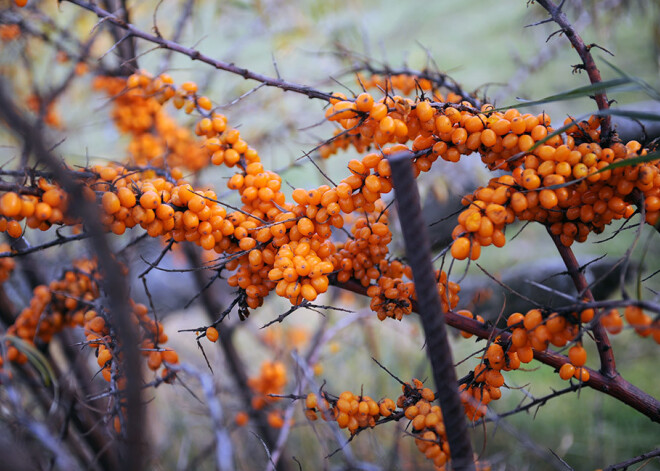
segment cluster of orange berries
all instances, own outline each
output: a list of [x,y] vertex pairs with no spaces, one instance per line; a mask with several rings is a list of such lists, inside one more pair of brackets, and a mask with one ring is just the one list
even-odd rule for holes
[[[388,245],[392,238],[388,222],[387,211],[377,214],[372,214],[365,217],[357,218],[351,228],[352,237],[343,244],[338,244],[340,248],[333,257],[333,263],[338,268],[337,278],[339,282],[345,282],[352,278],[360,281],[362,285],[366,287],[382,276],[389,275],[393,277],[401,277],[404,273],[404,265],[397,261],[388,262],[386,258],[389,252]],[[380,202],[377,209],[381,208]]]
[[[549,226],[552,233],[557,236],[564,245],[569,246],[575,241],[584,242],[590,232],[601,232],[605,226],[614,220],[631,216],[635,211],[627,200],[635,188],[644,194],[647,224],[656,224],[660,213],[660,171],[657,165],[647,163],[595,173],[609,165],[637,155],[639,144],[633,141],[624,146],[616,143],[610,148],[603,149],[596,143],[582,143],[573,151],[565,144],[555,149],[549,146],[539,146],[540,151],[525,156],[522,160],[522,165],[514,169],[512,174],[492,179],[487,187],[478,189],[462,201],[468,207],[460,216],[453,234],[455,238],[451,251],[455,258],[478,258],[481,246],[491,245],[502,246],[505,242],[503,231],[505,225],[517,220],[538,221]],[[575,184],[554,189],[541,187],[565,184],[568,180],[584,178]],[[542,152],[551,148],[552,158]]]
[[521,361],[517,353],[511,349],[506,352],[500,343],[493,342],[488,347],[482,361],[459,387],[461,398],[467,418],[472,421],[478,420],[485,415],[488,403],[492,400],[499,400],[502,394],[500,389],[504,384],[504,378],[501,372],[515,370],[520,367]]
[[[435,465],[437,470],[444,470],[451,457],[443,416],[440,407],[432,404],[435,400],[435,395],[431,389],[424,387],[423,382],[413,378],[412,383],[402,383],[402,393],[395,401],[387,397],[377,401],[365,395],[357,395],[349,391],[344,391],[336,398],[322,391],[320,395],[309,393],[305,398],[305,416],[313,422],[320,416],[327,421],[336,421],[340,428],[346,428],[353,436],[363,429],[375,427],[382,418],[393,417],[397,420],[405,417],[409,420],[417,447]],[[489,469],[485,463],[480,463],[478,469]]]
[[610,310],[602,314],[599,320],[602,326],[606,329],[608,333],[612,334],[616,334],[620,333],[623,329],[623,322],[618,309],[610,309]]
[[[1,284],[8,280],[12,272],[15,267],[15,262],[13,258],[9,257],[0,258],[0,284]],[[6,243],[0,243],[0,253],[5,252],[9,252],[12,248]]]
[[[21,311],[13,324],[7,330],[7,334],[15,336],[32,345],[37,341],[45,343],[49,343],[54,335],[67,327],[83,326],[86,322],[87,313],[92,312],[96,317],[96,311],[91,310],[91,303],[100,296],[97,281],[96,264],[89,260],[81,260],[75,262],[72,270],[67,270],[61,279],[55,280],[48,285],[39,285],[34,288],[30,304]],[[24,363],[26,359],[24,355],[18,352],[14,346],[10,346],[7,351],[8,360]]]
[[305,414],[308,419],[313,421],[317,420],[319,411],[324,420],[336,421],[340,428],[347,428],[352,435],[365,428],[373,428],[381,417],[388,417],[396,411],[396,405],[393,400],[386,398],[378,402],[366,395],[356,395],[349,391],[344,391],[335,400],[323,392],[320,397],[313,393],[309,393],[305,400]]
[[280,399],[270,395],[281,395],[287,383],[287,371],[284,363],[277,361],[266,361],[261,364],[260,371],[258,376],[249,378],[248,385],[252,390],[254,394],[252,401],[252,408],[259,411],[269,404],[277,401]]
[[57,186],[40,177],[34,190],[39,196],[32,194],[22,194],[12,191],[5,192],[0,198],[0,232],[6,232],[11,238],[20,238],[24,230],[19,222],[25,219],[27,227],[34,229],[47,230],[54,224],[73,224],[73,221],[65,216],[68,203],[66,193]]
[[[626,320],[640,336],[645,337],[652,336],[656,343],[660,344],[660,319],[657,318],[654,320],[639,307],[630,305],[625,308],[624,312],[624,316]],[[618,318],[618,311],[614,310],[615,314]]]
[[419,451],[432,461],[437,469],[444,469],[451,456],[441,409],[436,405],[432,405],[435,399],[435,395],[431,389],[424,387],[421,381],[413,378],[412,385],[405,383],[402,387],[403,394],[397,399],[397,406],[403,409],[405,417],[411,420],[412,431],[415,436],[415,443]]
[[[59,115],[55,109],[55,102],[51,101],[46,108],[44,113],[43,122],[49,126],[56,128],[60,128],[62,125],[62,123]],[[38,96],[34,95],[30,95],[26,100],[26,104],[29,109],[35,113],[39,113],[41,104]]]
[[[383,151],[410,150],[414,152],[416,173],[427,171],[438,157],[454,162],[459,160],[461,155],[479,152],[489,168],[510,171],[508,175],[492,180],[488,188],[478,190],[463,202],[470,206],[454,234],[456,241],[452,252],[459,258],[478,258],[481,245],[504,245],[505,239],[502,228],[517,219],[544,222],[568,246],[575,240],[584,241],[589,232],[599,232],[613,220],[633,215],[631,195],[637,189],[644,197],[647,223],[655,224],[660,217],[660,173],[657,162],[606,170],[606,166],[647,153],[636,140],[624,145],[619,143],[603,148],[595,142],[599,139],[599,121],[596,117],[583,124],[574,125],[563,135],[547,136],[554,130],[547,115],[520,114],[515,108],[502,113],[485,104],[479,111],[466,102],[455,105],[439,100],[433,103],[388,95],[377,102],[366,91],[352,100],[336,100],[326,113],[326,119],[340,123],[349,136],[359,136],[360,148],[368,144],[363,138],[371,139],[379,147],[396,143]],[[410,140],[411,148],[402,145]]]
[[574,377],[581,381],[587,381],[589,378],[589,372],[582,367],[586,364],[587,354],[580,341],[578,343],[570,348],[568,352],[569,363],[563,364],[559,370],[559,374],[562,379],[568,380]]
[[[112,360],[116,342],[111,335],[110,328],[104,315],[93,308],[93,303],[100,295],[99,283],[100,279],[93,260],[83,259],[74,262],[73,269],[66,271],[60,279],[54,280],[47,285],[39,285],[33,289],[33,295],[29,305],[22,310],[13,324],[7,330],[7,335],[13,335],[34,346],[35,342],[49,343],[54,335],[66,328],[82,327],[85,333],[87,346],[96,348],[96,354],[102,377],[107,381],[112,381]],[[161,360],[171,364],[178,363],[176,352],[157,349],[157,345],[167,342],[167,336],[163,331],[163,326],[149,318],[146,306],[132,302],[134,322],[138,326],[141,333],[141,346],[143,355],[148,358],[148,367],[154,371],[160,368]],[[20,364],[27,362],[27,357],[13,345],[7,347],[7,358]]]
[[[344,131],[336,130],[333,139],[319,147],[320,155],[325,158],[351,145],[360,153],[371,148],[375,141],[380,148],[387,138],[376,132],[381,130],[379,122],[386,117],[382,115],[383,110],[393,111],[382,125],[382,132],[403,139],[398,142],[404,142],[410,126],[413,129],[409,139],[414,141],[421,126],[412,110],[415,106],[414,100],[396,95],[391,98],[387,96],[380,102],[376,103],[374,116],[370,113],[375,102],[372,95],[366,90],[376,88],[388,92],[399,90],[405,96],[416,90],[430,93],[432,100],[436,102],[461,103],[464,97],[450,91],[445,98],[436,88],[431,80],[406,74],[383,76],[374,73],[368,77],[358,73],[357,78],[359,84],[364,87],[365,92],[355,98],[356,108],[352,108],[344,93],[335,93],[331,101],[332,107],[327,110],[326,117],[332,121],[345,118],[347,113],[335,115],[336,112],[347,110],[357,110],[363,112],[350,117],[359,116],[359,120],[341,122]],[[419,167],[427,168],[437,157],[437,153],[431,161],[423,157]],[[415,147],[419,149],[426,148],[420,139]],[[340,101],[345,102],[334,110],[334,105]],[[374,117],[375,121],[369,121],[367,117]],[[369,112],[368,116],[364,112]]]
[[414,75],[402,73],[403,74],[388,75],[372,74],[368,76],[361,74],[357,74],[356,79],[358,83],[362,85],[365,89],[369,89],[378,88],[384,90],[400,90],[405,96],[416,90],[420,90],[427,92],[434,90],[434,85],[432,81],[426,78],[422,78]]
[[[155,321],[148,316],[148,310],[145,305],[131,302],[132,306],[131,316],[134,324],[139,325],[141,354],[147,359],[147,367],[153,371],[158,371],[162,365],[161,376],[165,381],[170,382],[174,379],[174,372],[166,366],[170,365],[176,365],[179,361],[177,352],[169,348],[164,349],[157,346],[166,342],[168,338],[164,332],[162,324]],[[85,320],[84,327],[87,334],[87,345],[96,348],[97,364],[102,368],[101,373],[104,379],[109,382],[113,379],[113,367],[115,371],[114,379],[120,382],[119,391],[123,390],[124,380],[123,376],[117,369],[121,362],[121,353],[118,345],[111,335],[110,327],[103,316],[92,310],[85,312]]]
[[[218,216],[209,225],[195,220],[206,221],[197,213],[205,207],[197,201],[197,196],[186,195],[174,188],[166,188],[171,197],[161,194],[161,206],[173,206],[176,226],[171,230],[174,241],[197,241],[203,248],[225,254],[226,260],[225,268],[236,271],[229,279],[229,284],[243,289],[248,307],[255,308],[261,305],[265,296],[272,290],[296,304],[306,300],[311,301],[327,289],[329,274],[338,270],[337,278],[341,283],[355,276],[365,287],[384,274],[388,276],[389,264],[385,259],[391,238],[381,194],[391,191],[390,168],[382,153],[373,153],[349,163],[350,174],[335,189],[325,185],[313,190],[296,189],[293,193],[295,205],[286,202],[284,194],[280,191],[281,179],[277,174],[264,170],[257,152],[250,148],[236,129],[228,128],[225,116],[212,113],[198,121],[196,133],[205,137],[204,146],[214,164],[238,167],[241,171],[228,179],[228,188],[239,192],[244,207],[226,216],[218,206]],[[185,84],[177,91],[167,80],[150,78],[143,74],[137,74],[128,79],[129,90],[146,89],[162,103],[173,97],[176,107],[186,106],[189,111],[196,107],[209,111],[205,97],[198,98],[193,84]],[[358,209],[364,210],[367,217],[358,219],[352,230],[353,238],[341,246],[329,241],[333,228],[343,228],[345,216]],[[178,215],[187,202],[189,206],[181,218],[185,231],[179,230]],[[159,222],[147,222],[152,219],[147,213],[146,223],[159,229]],[[140,179],[131,184],[142,192]],[[206,200],[206,206],[213,207],[213,195]],[[166,222],[162,232],[170,228],[172,222]],[[152,229],[150,235],[157,236],[161,231]],[[183,182],[177,181],[179,190]]]
[[[322,242],[317,238],[310,239],[305,237],[297,241],[293,241],[278,248],[273,270],[272,268],[267,275],[272,282],[277,282],[276,289],[277,294],[290,300],[292,304],[299,304],[302,298],[308,301],[314,301],[318,295],[327,291],[329,284],[328,276],[334,269],[332,263],[322,259],[319,253],[327,258],[334,246],[327,241]],[[304,218],[298,222],[304,222]]]
[[21,32],[19,24],[0,24],[0,40],[7,42],[12,41],[20,37]]
[[409,315],[412,311],[412,299],[414,295],[414,283],[410,281],[406,282],[400,278],[393,278],[386,276],[380,276],[377,280],[377,285],[370,285],[367,291],[367,295],[371,298],[370,307],[377,315],[381,321],[388,317],[398,320],[401,320],[404,315]]
[[[172,97],[189,97],[184,89],[176,90],[172,78],[165,73],[153,79],[143,71],[128,78],[99,76],[94,80],[94,87],[98,90],[102,90],[113,98],[112,117],[119,130],[130,135],[131,139],[128,148],[132,164],[141,166],[150,165],[158,167],[184,167],[194,171],[207,167],[209,160],[209,156],[187,128],[180,126],[164,111],[163,104]],[[199,97],[198,106],[203,109],[202,105],[211,104],[207,98]],[[189,107],[195,108],[195,99],[188,99]]]
[[[518,312],[511,314],[507,320],[507,326],[512,330],[510,351],[516,352],[521,362],[528,363],[533,360],[533,350],[544,351],[551,344],[557,347],[563,347],[577,338],[580,332],[580,324],[590,322],[594,316],[594,309],[589,309],[564,315],[554,312],[544,318],[542,310],[533,309],[524,314]],[[583,366],[586,361],[586,352],[584,352],[584,362],[571,362],[572,370],[564,364],[563,371],[559,373],[563,379],[569,379],[569,369],[572,376],[581,381],[588,381],[589,373]],[[570,353],[577,347],[572,347],[569,351],[569,359],[571,358]]]

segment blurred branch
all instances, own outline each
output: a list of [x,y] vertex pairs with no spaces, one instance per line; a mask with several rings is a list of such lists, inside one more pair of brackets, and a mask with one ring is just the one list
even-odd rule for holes
[[[135,42],[131,34],[126,35],[122,34],[122,28],[117,25],[110,22],[111,26],[110,31],[115,41],[115,49],[120,60],[118,70],[118,75],[128,76],[138,69],[136,54]],[[126,0],[101,0],[107,10],[115,12],[115,16],[121,21],[126,24],[130,23],[130,11],[127,7]]]
[[124,467],[130,471],[141,469],[144,455],[143,410],[140,391],[142,381],[140,355],[138,349],[137,336],[128,315],[131,311],[128,302],[128,290],[119,265],[112,255],[112,251],[100,223],[96,205],[88,203],[84,197],[82,185],[69,177],[69,172],[57,157],[52,154],[44,139],[42,128],[35,128],[19,110],[8,94],[7,85],[3,79],[0,83],[0,116],[17,135],[25,142],[30,142],[32,151],[38,162],[45,164],[52,171],[56,181],[71,196],[69,209],[72,215],[84,221],[90,234],[90,245],[97,257],[100,269],[104,275],[103,288],[108,298],[108,305],[111,319],[121,343],[123,356],[121,366],[126,375],[127,441],[123,444],[124,452]]
[[[185,0],[185,4],[182,10],[174,30],[174,34],[172,38],[172,42],[178,43],[180,40],[186,23],[192,14],[195,0]],[[169,67],[173,50],[168,49],[165,54],[161,62],[159,69],[161,73],[165,72]]]
[[191,367],[186,365],[181,365],[181,369],[190,375],[196,377],[200,384],[206,400],[209,413],[213,423],[213,429],[215,437],[216,461],[216,470],[221,471],[229,471],[235,469],[235,465],[233,455],[233,448],[230,436],[224,424],[223,410],[219,397],[219,393],[211,375],[198,371]]
[[[219,337],[218,343],[224,354],[228,369],[238,389],[240,398],[247,410],[252,410],[252,393],[248,383],[248,379],[245,366],[233,342],[233,328],[223,326],[223,328],[218,329]],[[195,279],[197,290],[203,291],[200,298],[207,315],[211,322],[215,321],[218,313],[223,313],[224,309],[209,290],[203,290],[206,282],[203,270],[193,270],[193,274]],[[262,411],[254,411],[253,416],[257,425],[257,430],[260,437],[269,449],[273,449],[277,440],[268,424],[265,415]],[[201,262],[195,247],[185,243],[183,249],[190,266],[195,267],[201,266]],[[279,462],[277,469],[283,471],[289,470],[286,462]]]

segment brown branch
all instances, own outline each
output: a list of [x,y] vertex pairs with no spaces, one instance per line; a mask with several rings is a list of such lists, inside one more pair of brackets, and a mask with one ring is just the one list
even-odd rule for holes
[[40,196],[44,193],[40,188],[32,187],[28,187],[18,184],[3,182],[0,181],[0,191],[12,191],[21,194],[36,196]]
[[432,263],[431,246],[422,214],[419,193],[413,172],[409,152],[402,152],[389,157],[397,204],[399,211],[403,236],[406,248],[406,255],[413,272],[420,316],[425,335],[426,348],[431,364],[438,397],[442,410],[452,457],[452,467],[457,470],[475,470],[472,447],[467,428],[467,424],[458,390],[458,384],[446,331],[444,318]]
[[222,70],[241,76],[245,79],[250,79],[263,83],[267,86],[279,88],[285,91],[292,91],[313,98],[329,101],[333,95],[310,87],[256,73],[227,62],[216,60],[196,50],[145,32],[126,22],[94,4],[80,0],[65,0],[94,13],[100,18],[127,31],[131,35],[158,45],[159,47],[188,56],[192,59],[211,65],[217,69]]
[[[554,22],[558,24],[582,60],[584,68],[586,71],[592,84],[598,83],[602,81],[600,72],[590,52],[590,46],[587,46],[568,20],[566,16],[556,4],[551,0],[537,0],[537,3],[547,10]],[[601,142],[608,143],[612,139],[611,116],[603,116],[600,118],[601,128]],[[599,110],[604,110],[609,108],[609,102],[605,91],[596,94],[594,98],[597,104]]]
[[[626,470],[630,466],[645,460],[649,460],[649,463],[652,458],[656,458],[660,456],[660,447],[653,450],[642,454],[627,460],[607,467],[603,471],[614,471],[620,469]],[[636,469],[641,469],[645,466],[642,466]]]
[[[580,270],[580,266],[571,248],[562,244],[558,236],[553,235],[548,227],[548,231],[559,253],[578,292],[578,296],[582,299],[593,302],[595,300],[584,275]],[[606,377],[613,377],[617,375],[615,359],[609,338],[604,327],[598,320],[598,315],[594,316],[596,322],[591,323],[590,328],[593,333],[599,355],[601,365],[600,370]]]

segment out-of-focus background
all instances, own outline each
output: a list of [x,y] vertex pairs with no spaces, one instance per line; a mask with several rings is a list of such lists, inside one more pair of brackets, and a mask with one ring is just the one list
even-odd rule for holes
[[[362,91],[351,68],[365,61],[379,68],[437,68],[453,77],[462,87],[503,106],[541,98],[588,84],[588,76],[572,68],[580,59],[553,23],[527,27],[546,18],[543,8],[525,0],[440,2],[353,0],[172,1],[128,1],[135,26],[171,38],[185,7],[193,8],[178,41],[211,56],[258,72],[328,91],[349,93]],[[313,372],[315,383],[336,394],[347,389],[377,398],[400,395],[400,385],[370,359],[374,357],[401,379],[431,379],[417,317],[381,322],[369,311],[367,298],[331,289],[318,303],[348,308],[354,313],[297,311],[282,323],[263,330],[259,328],[288,309],[287,303],[273,295],[239,327],[236,344],[247,361],[250,376],[257,375],[262,361],[275,358],[288,364],[290,393],[297,382],[293,350],[306,351],[319,325],[345,326],[323,344]],[[614,399],[586,388],[537,408],[471,430],[477,452],[497,469],[565,469],[554,453],[575,469],[594,469],[660,446],[659,426]],[[178,84],[192,79],[260,154],[266,168],[280,169],[285,186],[312,188],[326,181],[306,159],[294,162],[332,135],[333,127],[323,119],[324,103],[275,89],[254,89],[258,84],[166,52],[138,41],[139,67],[151,73],[168,72]],[[653,0],[568,1],[564,10],[586,42],[599,45],[592,50],[605,80],[620,76],[604,60],[660,89],[660,2]],[[346,445],[347,433],[338,442],[323,422],[309,425],[298,406],[284,459],[298,458],[303,469],[333,469],[353,457],[390,469],[432,469],[431,463],[418,453],[402,424],[387,424],[363,433]],[[150,392],[148,410],[153,455],[151,469],[213,469],[211,425],[207,408],[192,392],[200,393],[194,381],[188,387],[164,385]],[[92,90],[90,74],[78,77],[55,105],[61,119],[58,151],[72,163],[123,159],[127,142],[112,125],[109,99]],[[630,292],[649,300],[660,288],[660,275],[638,284],[638,280],[660,268],[658,233],[647,228],[622,231],[611,241],[612,229],[573,246],[582,264],[606,254],[588,273],[592,281],[608,271],[640,236],[624,277],[617,271],[597,287],[602,298],[621,296],[619,282],[623,277]],[[484,248],[478,264],[490,273],[542,302],[558,302],[557,298],[529,284],[529,280],[547,283],[571,295],[572,287],[554,275],[563,269],[544,228],[529,225],[502,249]],[[154,271],[148,279],[171,342],[182,360],[208,372],[192,333],[177,331],[206,324],[197,304],[181,309],[195,294],[192,276]],[[419,180],[429,224],[457,209],[460,197],[491,177],[478,158],[464,157],[459,165],[439,162]],[[242,410],[218,348],[204,339],[202,344],[212,366],[240,468],[251,469],[265,460],[263,448],[250,426],[237,427],[232,418]],[[612,338],[619,370],[626,379],[656,397],[660,395],[660,383],[655,375],[659,345],[628,330]],[[531,397],[539,397],[567,385],[551,369],[533,361],[526,370],[508,373],[502,399],[492,403],[492,414],[505,413]],[[494,321],[501,312],[525,309],[513,296],[503,300],[502,289],[472,263],[464,280],[460,305]],[[96,27],[97,17],[71,4],[49,1],[33,5],[83,39]],[[56,61],[55,55],[46,45],[29,51],[34,75],[25,78],[40,84],[56,83],[70,70]],[[532,113],[547,112],[557,124],[570,115],[581,116],[596,110],[593,100],[582,98],[529,108]],[[484,345],[451,334],[460,377],[479,362],[472,354]],[[132,255],[132,277],[146,268],[140,257],[153,261],[163,247],[153,241],[139,244]],[[354,151],[342,151],[318,164],[332,178],[341,178]],[[618,106],[656,106],[644,92],[622,90],[609,94]],[[202,171],[193,181],[214,185],[221,193],[232,170],[214,168]],[[24,58],[18,47],[6,42],[0,50],[0,68],[13,74],[11,64]],[[438,251],[446,246],[454,222],[450,219],[431,228]],[[21,153],[1,131],[0,163],[10,162]],[[112,38],[107,34],[95,42],[91,55],[100,57],[112,48]],[[43,252],[43,264],[56,270],[59,253]],[[453,280],[463,277],[465,264],[453,264]],[[194,123],[194,118],[172,109],[180,123]],[[219,282],[214,285],[230,303],[232,293]],[[390,251],[403,256],[402,241],[394,241]],[[165,259],[171,267],[182,262],[176,252]],[[135,282],[133,296],[145,300],[141,284]],[[83,246],[68,251],[70,258],[82,256]],[[588,366],[595,366],[596,354],[592,347]],[[116,240],[118,248],[129,239]],[[112,62],[112,51],[103,60]]]

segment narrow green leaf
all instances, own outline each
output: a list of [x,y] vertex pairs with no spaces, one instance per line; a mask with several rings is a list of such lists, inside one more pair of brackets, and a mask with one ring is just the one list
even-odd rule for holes
[[4,335],[3,339],[13,344],[19,351],[27,356],[29,362],[39,373],[46,386],[50,386],[51,382],[56,388],[57,384],[57,379],[54,372],[47,359],[36,347],[13,335]]
[[660,151],[656,151],[645,155],[623,160],[609,165],[599,170],[594,173],[601,173],[608,170],[611,170],[622,167],[632,166],[656,160],[660,160]]
[[624,85],[633,84],[638,85],[632,88],[637,89],[641,86],[629,77],[622,77],[580,87],[541,99],[537,100],[523,102],[508,106],[494,109],[496,112],[513,108],[518,108],[543,104],[552,102],[568,100],[588,96],[607,90],[620,87]]
[[618,116],[625,117],[636,120],[655,121],[660,121],[660,113],[644,112],[631,110],[613,109],[608,109],[604,110],[600,110],[594,113],[594,115],[603,116]]
[[606,59],[602,57],[599,58],[604,62],[622,77],[628,79],[636,84],[643,90],[652,98],[657,101],[660,101],[660,92],[653,87],[642,79],[637,77],[633,77]]

